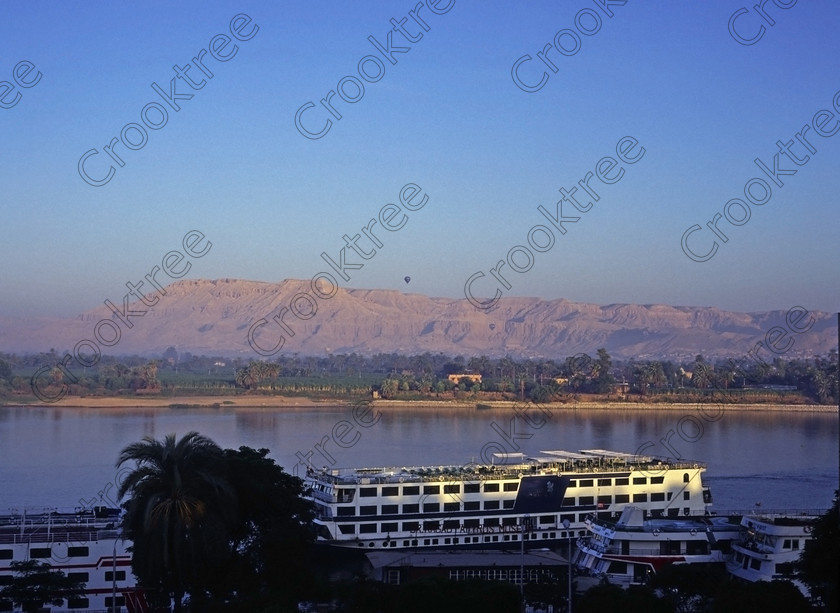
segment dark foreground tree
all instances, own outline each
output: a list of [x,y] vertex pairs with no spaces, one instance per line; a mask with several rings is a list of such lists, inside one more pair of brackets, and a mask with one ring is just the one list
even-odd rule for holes
[[257,450],[242,445],[238,450],[224,450],[224,458],[238,503],[238,520],[231,534],[236,557],[225,577],[225,581],[217,585],[215,601],[228,600],[230,610],[255,611],[272,604],[285,610],[313,594],[314,590],[310,553],[314,535],[312,528],[313,511],[311,503],[303,499],[303,480],[287,473],[271,459],[267,457],[269,449]]
[[736,580],[731,580],[722,584],[716,594],[711,609],[711,613],[810,613],[816,610],[810,605],[808,600],[793,583],[785,580],[763,581],[752,583]]
[[204,593],[218,580],[231,557],[230,535],[236,512],[235,496],[228,480],[222,451],[212,440],[191,431],[177,442],[174,434],[167,435],[162,442],[149,437],[123,448],[116,466],[133,461],[137,466],[124,481],[119,491],[120,498],[130,493],[123,525],[125,536],[132,541],[132,569],[142,586],[153,592],[159,592],[174,599],[174,611],[180,611],[185,592],[195,595]]
[[658,598],[651,588],[644,586],[632,586],[627,589],[608,583],[602,583],[585,591],[574,605],[574,613],[599,613],[610,612],[633,613],[674,613],[674,606],[665,600]]
[[838,599],[838,576],[840,576],[840,530],[838,530],[838,492],[836,492],[833,504],[830,510],[815,523],[812,534],[813,540],[807,541],[798,564],[798,577],[809,586],[812,595],[822,601],[827,611],[832,613],[837,612],[840,607]]
[[68,578],[62,571],[52,570],[49,564],[35,560],[11,562],[10,567],[16,575],[9,584],[0,589],[0,604],[4,601],[10,601],[27,612],[37,611],[46,604],[60,606],[66,598],[70,600],[85,598],[85,582]]

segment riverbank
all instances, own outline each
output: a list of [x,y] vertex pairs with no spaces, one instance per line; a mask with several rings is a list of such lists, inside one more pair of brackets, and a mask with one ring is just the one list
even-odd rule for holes
[[[13,402],[8,399],[4,401],[2,407],[38,407],[45,408],[57,406],[75,408],[148,408],[173,409],[214,408],[218,409],[237,408],[281,409],[298,408],[328,408],[355,403],[361,399],[342,399],[278,396],[187,396],[65,397],[57,404],[48,404],[38,401]],[[553,411],[668,411],[695,410],[701,404],[696,402],[679,403],[602,400],[571,400],[567,402],[557,402],[541,404],[542,408]],[[491,411],[509,409],[519,403],[513,401],[487,400],[481,402],[449,399],[386,400],[378,399],[371,401],[372,406],[379,409],[400,410],[434,408],[470,409]],[[771,403],[756,404],[723,402],[719,404],[705,402],[704,405],[723,406],[726,410],[768,412],[817,412],[824,413],[837,412],[837,407],[832,405],[780,404]]]

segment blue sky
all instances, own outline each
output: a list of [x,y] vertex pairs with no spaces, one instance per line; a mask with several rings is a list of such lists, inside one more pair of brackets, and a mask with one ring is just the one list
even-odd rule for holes
[[[544,253],[534,253],[534,267],[523,273],[507,272],[511,296],[534,296],[600,303],[662,303],[754,311],[804,306],[812,310],[840,311],[838,209],[840,138],[809,134],[815,154],[785,177],[765,205],[750,205],[750,221],[736,227],[723,220],[719,226],[729,239],[708,262],[693,262],[681,250],[681,237],[694,223],[704,227],[755,176],[771,182],[752,161],[757,157],[771,165],[779,141],[787,142],[822,109],[831,110],[840,85],[840,5],[826,0],[765,5],[772,27],[752,10],[735,21],[740,36],[752,37],[764,23],[763,37],[751,46],[735,42],[726,24],[746,0],[681,3],[632,0],[611,7],[612,19],[591,0],[515,3],[456,0],[444,15],[421,9],[428,32],[408,17],[416,0],[397,2],[79,3],[5,1],[0,33],[0,81],[12,82],[15,65],[28,60],[43,75],[35,86],[6,92],[6,104],[20,91],[18,104],[0,110],[2,210],[0,315],[70,316],[125,294],[124,282],[139,280],[192,229],[203,231],[214,247],[192,266],[190,278],[307,279],[325,269],[322,251],[337,257],[343,234],[354,235],[410,182],[430,196],[427,206],[409,213],[405,227],[382,238],[384,245],[342,288],[395,288],[435,296],[464,297],[464,282],[479,270],[488,275],[474,286],[492,294],[490,269],[516,245],[526,245],[530,228],[546,221],[536,207],[554,210],[561,187],[573,187],[626,136],[635,137],[646,152],[614,185],[597,184],[601,199]],[[176,91],[193,93],[137,151],[117,145],[125,163],[107,184],[95,188],[81,179],[76,167],[84,152],[97,148],[90,172],[105,170],[103,148],[152,101],[166,106],[151,84],[167,88],[176,66],[188,63],[242,12],[260,28],[226,63],[204,56],[213,76],[197,91],[180,82]],[[307,139],[295,128],[295,113],[310,100],[317,106],[303,115],[314,129],[329,117],[318,102],[369,54],[381,58],[368,37],[384,42],[392,18],[421,39],[411,44],[395,32],[392,44],[407,47],[354,104],[332,98],[341,117],[320,140]],[[539,79],[537,54],[584,9],[582,27],[602,26],[571,57],[548,51],[558,70],[538,92],[528,93],[515,86],[510,71],[517,58],[531,54],[521,74]],[[690,239],[700,252],[716,238],[706,228]],[[204,77],[194,65],[188,75]]]

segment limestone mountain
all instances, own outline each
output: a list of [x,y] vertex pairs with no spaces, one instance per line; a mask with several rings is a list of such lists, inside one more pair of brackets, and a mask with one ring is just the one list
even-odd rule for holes
[[[427,352],[469,356],[473,355],[562,358],[582,351],[592,354],[601,346],[616,358],[691,358],[700,352],[706,357],[739,356],[753,348],[773,326],[785,326],[785,310],[749,313],[730,312],[712,307],[619,304],[603,305],[572,302],[564,299],[502,298],[490,312],[478,310],[465,299],[438,298],[392,290],[339,289],[331,299],[315,301],[316,312],[304,320],[286,311],[282,320],[294,335],[287,334],[282,352],[305,354],[394,352],[408,354]],[[123,318],[103,304],[72,319],[0,318],[0,352],[72,351],[79,341],[95,340],[94,327],[104,319],[114,323],[100,326],[99,334],[113,346],[100,346],[104,353],[158,355],[171,345],[182,351],[208,355],[259,355],[248,345],[248,328],[264,317],[268,323],[258,329],[257,341],[265,348],[274,347],[283,331],[273,319],[296,295],[310,291],[310,281],[291,280],[275,283],[228,279],[198,280],[172,282],[154,306],[146,306],[138,300],[128,306],[136,315]],[[784,357],[822,355],[837,344],[836,315],[814,311],[815,325],[806,333],[793,335],[794,344]],[[308,317],[312,304],[303,299],[297,303],[298,312]]]

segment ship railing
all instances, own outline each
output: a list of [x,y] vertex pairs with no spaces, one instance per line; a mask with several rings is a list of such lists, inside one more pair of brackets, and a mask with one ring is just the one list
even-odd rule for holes
[[646,548],[630,547],[629,550],[624,550],[620,547],[612,546],[608,547],[600,546],[594,546],[590,543],[584,543],[578,542],[578,548],[583,550],[587,549],[596,551],[603,555],[648,556],[680,556],[685,554],[681,552],[667,553],[663,553],[660,548]]
[[38,543],[72,543],[114,539],[121,538],[121,532],[115,529],[107,530],[67,530],[52,528],[48,533],[44,526],[43,529],[28,532],[0,533],[0,544],[11,545]]
[[790,525],[800,525],[800,523],[806,523],[827,513],[829,509],[825,508],[795,509],[766,509],[758,508],[735,510],[718,510],[712,511],[713,515],[724,516],[739,516],[756,519],[758,521],[764,521],[778,525],[786,525],[784,521],[790,521]]
[[649,461],[628,463],[620,460],[586,460],[549,462],[533,460],[512,464],[463,465],[406,467],[391,467],[348,469],[308,469],[307,476],[325,482],[341,485],[353,485],[363,482],[373,484],[387,484],[410,480],[425,481],[437,481],[450,477],[454,480],[479,480],[515,478],[530,474],[550,474],[566,472],[587,473],[598,473],[607,470],[634,471],[659,471],[670,469],[706,468],[706,463],[666,458],[656,458]]

